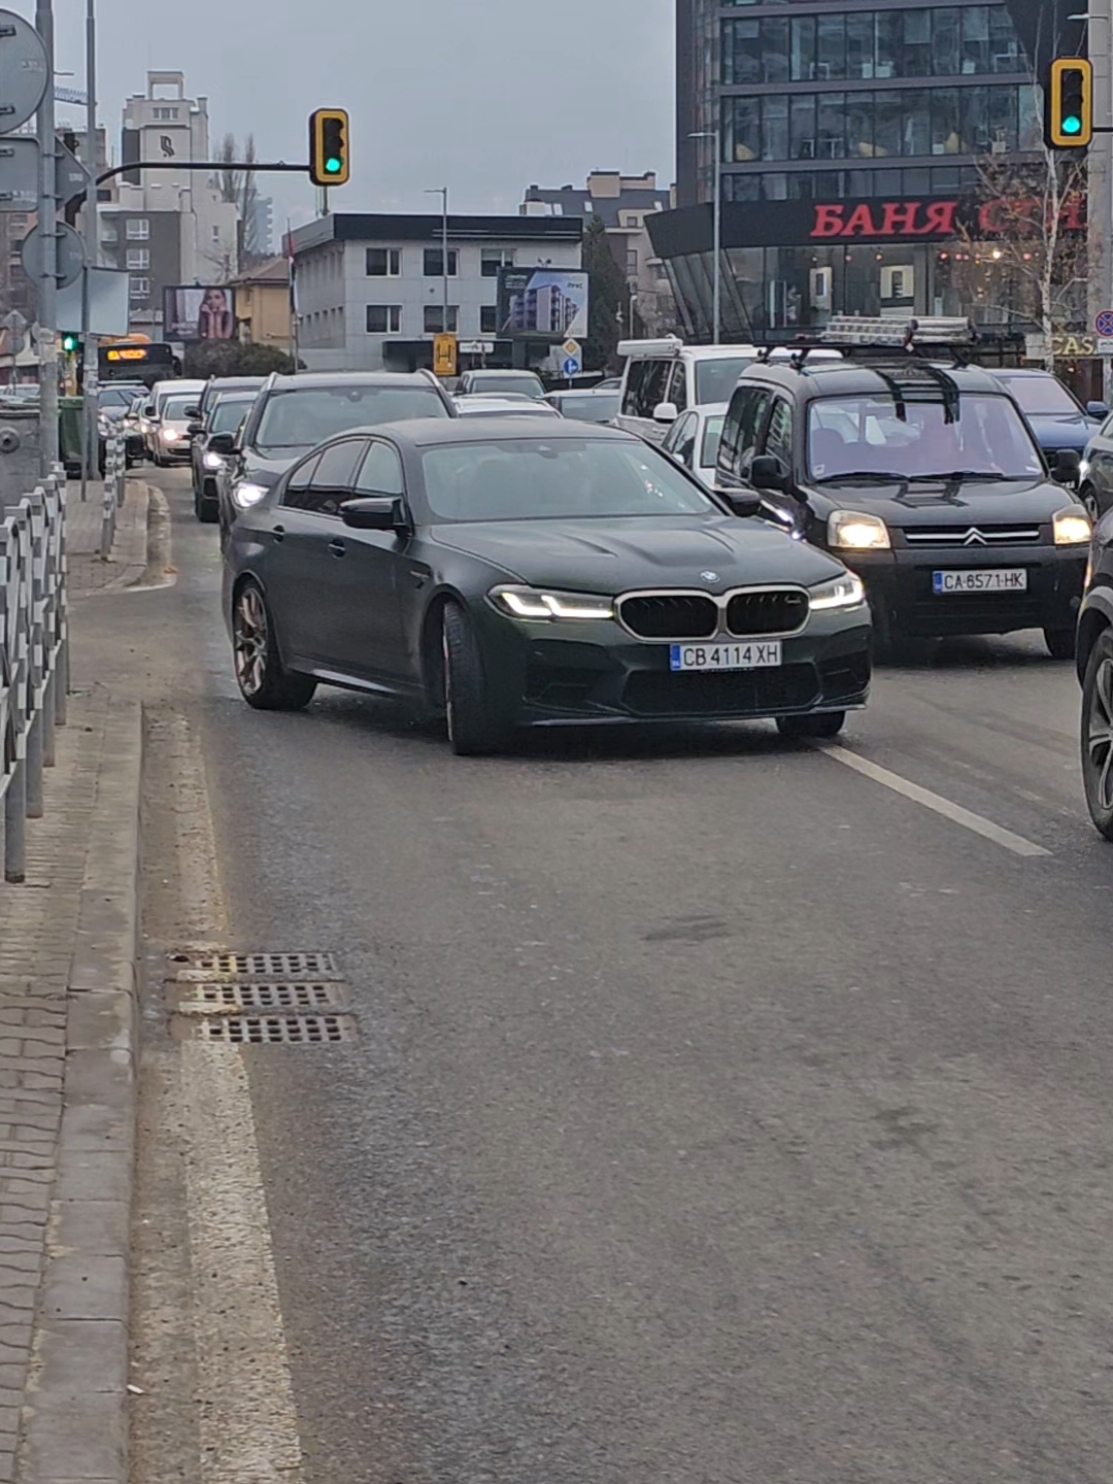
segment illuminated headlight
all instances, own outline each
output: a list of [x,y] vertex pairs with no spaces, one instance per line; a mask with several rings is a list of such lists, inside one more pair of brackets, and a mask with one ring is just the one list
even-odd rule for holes
[[613,618],[614,606],[612,599],[582,594],[517,587],[502,586],[494,589],[488,595],[490,600],[499,611],[514,618],[546,621],[569,620],[603,620]]
[[852,608],[862,605],[865,601],[865,589],[861,580],[855,574],[848,573],[834,580],[809,590],[811,611],[819,611]]
[[1092,525],[1088,516],[1076,508],[1060,511],[1054,517],[1054,541],[1056,546],[1064,546],[1089,544],[1092,534]]
[[209,470],[220,470],[224,465],[224,460],[220,455],[214,452],[206,452],[203,456],[202,462],[205,468]]
[[165,442],[170,443],[178,441],[181,436],[177,430],[169,428],[161,430],[160,436]]
[[261,485],[249,482],[241,482],[232,487],[232,501],[241,509],[245,509],[256,504],[264,498],[268,492],[267,488]]
[[830,516],[828,523],[828,541],[832,547],[856,551],[887,550],[891,547],[889,531],[884,521],[875,515],[849,511],[837,511]]

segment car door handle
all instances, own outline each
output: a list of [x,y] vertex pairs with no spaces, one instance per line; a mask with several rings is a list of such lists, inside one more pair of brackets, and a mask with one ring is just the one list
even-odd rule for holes
[[346,543],[338,537],[329,542],[329,550],[332,555],[339,558],[344,557],[346,553]]
[[276,524],[273,528],[273,534],[276,542],[283,542],[286,532],[285,527],[280,524]]

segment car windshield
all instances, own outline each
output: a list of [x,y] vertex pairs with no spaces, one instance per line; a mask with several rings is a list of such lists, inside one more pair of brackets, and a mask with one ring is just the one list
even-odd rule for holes
[[136,394],[133,388],[117,388],[107,387],[101,389],[98,395],[98,404],[101,411],[118,408],[126,409],[130,405]]
[[599,424],[608,422],[619,412],[620,398],[617,393],[593,393],[584,395],[561,397],[558,404],[560,411],[566,418]]
[[210,433],[235,432],[239,427],[252,403],[253,398],[223,398],[215,407],[211,415],[209,427]]
[[696,365],[696,388],[695,403],[702,404],[729,402],[739,377],[754,364],[753,356],[741,356],[736,358],[724,358],[699,361]]
[[705,423],[700,461],[701,467],[710,467],[715,465],[717,461],[718,451],[726,414],[709,417]]
[[641,442],[609,441],[599,438],[556,438],[532,437],[448,444],[426,449],[422,455],[426,496],[436,518],[456,522],[706,515],[710,520],[722,512],[663,455]]
[[544,394],[544,390],[539,380],[531,374],[518,374],[508,373],[504,375],[484,376],[475,380],[473,389],[475,393],[506,393],[515,392],[534,398],[541,398]]
[[1040,416],[1067,415],[1078,416],[1081,410],[1069,392],[1057,378],[1049,374],[1045,376],[1020,376],[1014,377],[998,374],[999,379],[1026,414]]
[[275,392],[268,396],[254,439],[255,446],[264,456],[270,452],[282,453],[311,448],[326,439],[354,428],[425,417],[445,417],[449,415],[441,398],[432,387],[372,386],[313,387]]
[[948,423],[942,402],[910,403],[900,409],[892,398],[881,396],[826,398],[812,402],[809,409],[808,452],[810,476],[817,481],[835,481],[841,478],[889,476],[895,479],[926,479],[953,476],[1020,479],[1039,477],[1044,473],[1039,453],[1013,402],[1005,395],[961,395],[958,419]]
[[197,397],[195,393],[187,396],[173,397],[164,400],[161,415],[163,420],[169,422],[188,422],[187,409],[197,406]]

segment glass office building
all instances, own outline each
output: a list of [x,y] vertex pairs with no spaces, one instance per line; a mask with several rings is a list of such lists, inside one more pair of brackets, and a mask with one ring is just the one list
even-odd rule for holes
[[[986,4],[834,3],[820,0],[677,0],[677,88],[678,209],[652,225],[655,246],[667,264],[688,333],[706,340],[710,333],[711,213],[718,146],[724,208],[725,323],[728,339],[816,327],[832,312],[956,313],[968,289],[953,247],[965,203],[984,195],[987,172],[1009,163],[1039,167],[1043,101],[1036,79],[1052,50],[1077,51],[1085,38],[1071,0],[1019,0]],[[853,229],[835,231],[836,207]],[[1009,284],[988,293],[1007,300]],[[987,316],[1008,310],[987,303]]]

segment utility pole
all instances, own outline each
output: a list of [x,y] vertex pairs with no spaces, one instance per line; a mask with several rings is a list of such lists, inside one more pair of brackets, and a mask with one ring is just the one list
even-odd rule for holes
[[58,360],[57,333],[57,167],[55,128],[54,21],[52,0],[36,0],[36,26],[46,54],[47,87],[38,115],[37,131],[41,154],[41,169],[38,223],[43,243],[42,272],[39,284],[40,434],[41,472],[45,478],[59,459]]
[[449,261],[448,252],[449,230],[449,187],[429,188],[424,193],[440,195],[442,199],[442,286],[443,290],[442,331],[446,333],[450,332],[449,319]]
[[99,223],[98,219],[96,94],[97,80],[96,55],[96,0],[87,0],[86,41],[87,87],[87,140],[85,152],[85,166],[89,173],[85,207],[86,261],[82,276],[82,323],[81,328],[84,362],[83,389],[83,450],[81,499],[86,501],[88,482],[96,461],[99,364],[97,339],[90,333],[90,271],[99,265]]

